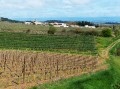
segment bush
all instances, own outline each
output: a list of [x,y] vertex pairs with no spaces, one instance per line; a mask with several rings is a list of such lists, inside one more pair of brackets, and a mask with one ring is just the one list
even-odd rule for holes
[[56,32],[56,28],[52,26],[50,26],[48,32],[48,34],[54,34]]
[[120,56],[120,48],[118,48],[117,51],[117,56]]
[[63,30],[62,28],[62,32],[66,32],[66,31],[65,27]]
[[94,30],[89,30],[91,31],[85,31],[84,34],[87,35],[99,36],[99,32]]
[[94,30],[84,31],[80,30],[80,28],[78,28],[74,30],[74,33],[79,34],[89,35],[98,36],[100,35],[100,32]]
[[106,29],[102,30],[102,36],[107,37],[111,37],[112,35],[112,30],[110,29]]
[[120,89],[120,82],[116,82],[113,86],[113,89]]
[[77,34],[83,33],[82,32],[80,28],[76,28],[74,32]]
[[27,32],[25,33],[30,33],[32,31],[29,29],[25,31]]
[[117,29],[118,30],[114,30],[114,33],[117,38],[120,34],[120,31]]

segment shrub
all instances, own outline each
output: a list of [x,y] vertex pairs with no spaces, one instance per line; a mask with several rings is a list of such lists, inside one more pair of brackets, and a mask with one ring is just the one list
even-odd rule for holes
[[31,30],[29,29],[25,31],[27,32],[25,33],[30,33]]
[[120,82],[116,82],[113,86],[113,89],[120,89]]
[[51,24],[49,24],[49,26],[54,26]]
[[120,34],[120,31],[117,29],[118,30],[114,30],[114,33],[117,38]]
[[52,26],[50,26],[48,32],[48,34],[54,34],[56,32],[56,28]]
[[83,33],[82,32],[80,28],[76,28],[74,32],[77,34]]
[[65,27],[63,30],[62,28],[62,32],[66,32],[66,31]]
[[74,33],[79,34],[89,35],[98,36],[100,35],[100,32],[94,30],[84,31],[80,30],[80,28],[76,28],[78,29],[75,29]]
[[106,29],[102,30],[102,36],[107,37],[111,37],[112,35],[112,30],[110,29]]
[[118,48],[117,51],[117,56],[120,56],[120,48]]
[[89,35],[98,36],[99,34],[99,32],[94,30],[89,30],[91,31],[85,31],[84,33],[85,35]]

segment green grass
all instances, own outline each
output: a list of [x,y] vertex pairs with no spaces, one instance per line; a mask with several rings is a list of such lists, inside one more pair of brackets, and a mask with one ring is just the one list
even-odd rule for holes
[[[117,50],[115,49],[120,48],[120,43],[119,43],[117,44],[110,50],[110,54],[116,56],[117,54]],[[112,37],[112,41],[116,41],[116,40],[120,39],[120,36],[117,37],[113,38]],[[111,41],[111,43],[112,43],[112,42]]]
[[[107,47],[113,42],[119,39],[120,39],[120,36],[116,37],[98,37],[100,36],[96,37],[96,43],[97,45],[96,46],[98,51],[99,51]],[[114,46],[114,48],[115,48],[115,47]]]
[[111,56],[112,61],[111,59],[110,63],[112,67],[112,74],[114,77],[113,84],[111,85],[115,88],[113,89],[120,89],[120,57],[118,56]]
[[79,77],[74,77],[69,79],[63,80],[57,82],[46,84],[40,85],[36,87],[30,88],[33,89],[111,89],[111,87],[113,80],[112,82],[113,78],[113,77],[109,71],[103,71],[96,74],[92,74],[91,76],[84,75]]
[[36,35],[32,34],[18,33],[5,32],[1,32],[0,35],[0,49],[13,49],[28,50],[45,51],[59,51],[64,52],[62,51],[67,52],[80,52],[78,51],[87,52],[85,51],[89,52],[89,51],[94,53],[96,51],[95,42],[94,36],[89,36],[79,35],[65,36],[49,35]]
[[96,37],[97,48],[106,48],[112,41],[113,43],[113,38],[111,37]]
[[113,55],[117,55],[117,50],[116,52],[117,48],[120,48],[120,43],[118,44],[110,50],[110,53]]

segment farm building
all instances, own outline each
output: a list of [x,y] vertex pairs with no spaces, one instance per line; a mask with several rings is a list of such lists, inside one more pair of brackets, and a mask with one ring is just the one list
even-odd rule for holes
[[36,25],[44,25],[44,23],[36,21],[27,21],[25,22],[24,23],[24,24],[29,25],[31,24]]
[[24,22],[24,24],[29,25],[33,23],[31,22],[28,21]]
[[97,27],[93,26],[85,25],[85,28],[95,28]]
[[81,26],[75,25],[70,25],[70,27],[80,28],[79,27]]
[[65,23],[60,23],[54,22],[56,23],[49,23],[55,27],[70,27]]
[[36,21],[31,22],[35,25],[44,25],[44,23]]

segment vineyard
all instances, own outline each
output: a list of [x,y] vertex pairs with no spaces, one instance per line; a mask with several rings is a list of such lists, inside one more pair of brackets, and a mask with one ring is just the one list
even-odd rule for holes
[[3,87],[7,87],[9,86],[18,84],[27,83],[33,82],[38,84],[39,83],[48,81],[52,81],[64,78],[68,78],[68,77],[80,75],[85,73],[94,72],[97,67],[99,63],[98,62],[99,58],[96,56],[85,56],[69,54],[48,53],[41,52],[34,52],[16,51],[0,51],[0,82],[1,80],[0,84],[1,86],[1,83],[6,86]]
[[[18,33],[4,32],[0,32],[0,50],[1,48],[0,55],[0,81],[2,81],[0,84],[2,87],[6,87],[13,86],[25,83],[33,83],[37,84],[58,80],[64,78],[68,78],[73,76],[77,76],[82,74],[89,73],[96,71],[96,70],[100,64],[99,62],[99,58],[96,54],[95,37],[93,36],[87,35],[89,36],[81,35],[44,35],[36,34]],[[80,55],[81,52],[86,53],[84,52],[89,52],[95,54],[94,56],[84,55]],[[70,52],[74,52],[76,54],[71,54]],[[63,52],[65,53],[60,53]]]
[[44,51],[42,50],[49,51],[57,51],[72,52],[72,51],[77,52],[81,52],[79,51],[83,52],[90,51],[91,53],[95,53],[96,51],[95,43],[95,39],[94,36],[77,35],[65,36],[67,35],[62,36],[58,35],[35,35],[31,34],[17,33],[11,33],[1,32],[0,35],[0,48],[3,49],[16,49],[21,50],[21,49],[25,50],[29,50]]

